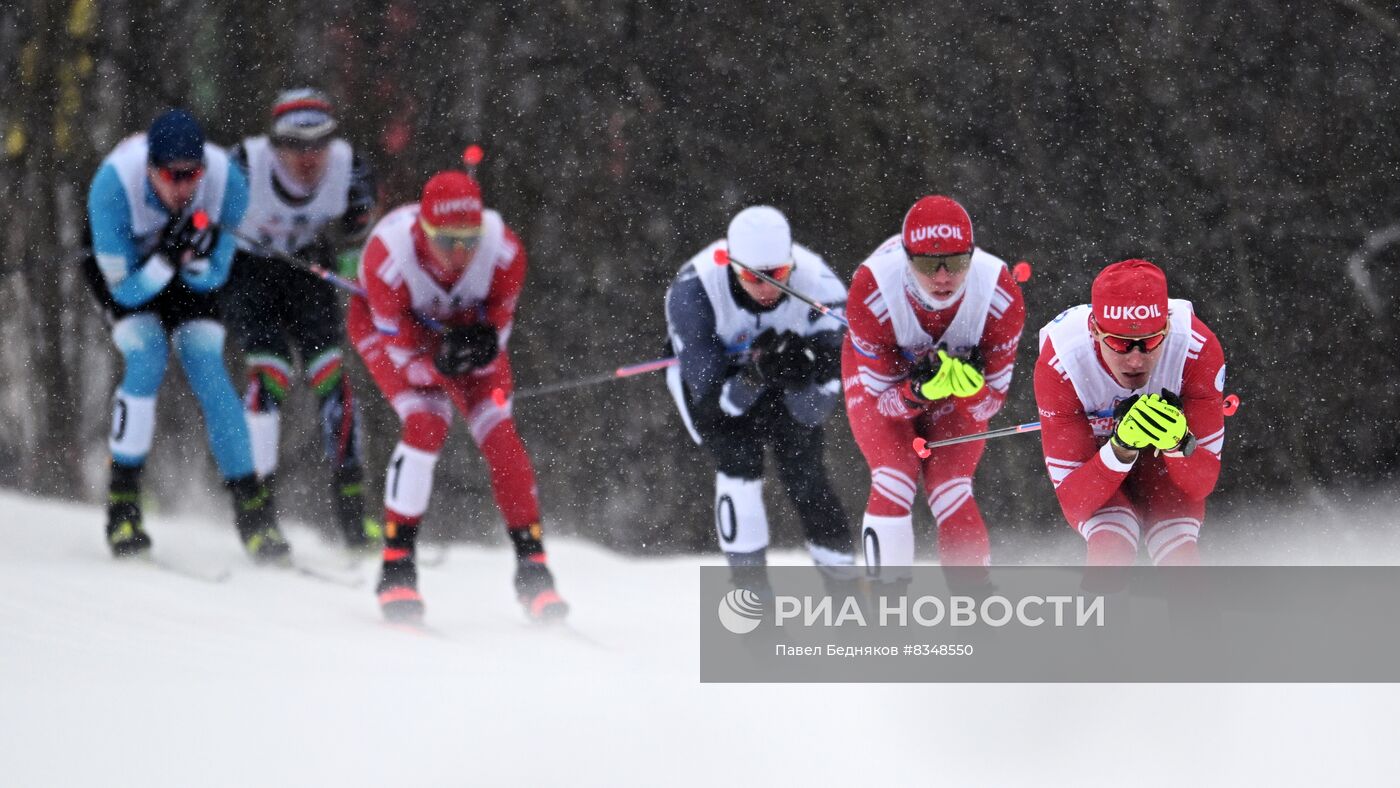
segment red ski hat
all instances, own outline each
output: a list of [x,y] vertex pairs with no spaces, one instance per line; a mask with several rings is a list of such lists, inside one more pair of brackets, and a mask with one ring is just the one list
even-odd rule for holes
[[967,253],[973,250],[973,233],[970,217],[964,208],[953,199],[940,195],[924,196],[912,206],[904,218],[903,227],[903,243],[906,253],[911,256],[937,256]]
[[1107,333],[1128,336],[1147,336],[1164,330],[1168,320],[1168,295],[1166,278],[1161,269],[1146,260],[1129,259],[1108,266],[1099,273],[1092,285],[1092,314],[1100,330]]
[[471,228],[481,226],[483,205],[479,184],[468,174],[455,170],[447,170],[438,173],[428,180],[423,189],[419,204],[421,221],[430,228]]

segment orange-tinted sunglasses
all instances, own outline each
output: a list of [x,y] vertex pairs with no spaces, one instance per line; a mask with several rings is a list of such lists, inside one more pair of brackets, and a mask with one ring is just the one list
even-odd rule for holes
[[[790,276],[794,268],[792,263],[760,272],[778,282],[785,282]],[[742,281],[754,284],[764,283],[765,280],[747,268],[736,266],[735,269],[737,274]]]
[[1099,335],[1107,347],[1114,352],[1120,354],[1127,354],[1136,348],[1145,353],[1150,353],[1162,345],[1168,335],[1168,328],[1163,328],[1160,332],[1142,337],[1127,337],[1101,332]]
[[181,168],[165,167],[157,167],[156,171],[164,182],[172,184],[192,180],[198,180],[204,173],[204,166],[196,166],[194,167]]

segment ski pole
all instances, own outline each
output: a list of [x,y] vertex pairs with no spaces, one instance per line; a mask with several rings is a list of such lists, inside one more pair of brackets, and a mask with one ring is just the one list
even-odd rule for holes
[[[617,368],[611,372],[525,389],[514,394],[514,398],[522,399],[605,383],[615,380],[668,368],[677,364],[678,358],[668,357]],[[849,329],[849,324],[842,316],[834,312],[830,306],[816,301],[794,290],[764,273],[753,269],[739,261],[729,257],[725,249],[717,249],[714,256],[715,263],[722,266],[731,263],[753,273],[764,281],[777,287],[784,292],[805,303],[821,314],[832,318]],[[499,406],[504,407],[506,397],[503,389],[497,388],[492,391],[493,401]]]
[[[913,447],[919,458],[928,458],[932,449],[961,443],[995,438],[1024,433],[1035,432],[1041,430],[1041,422],[1035,421],[980,433],[966,435],[935,441],[927,441],[921,437],[913,439]],[[1236,413],[1241,402],[1237,395],[1231,394],[1224,398],[1222,405],[1222,413],[1228,417]]]
[[[220,231],[229,233],[232,237],[249,245],[258,254],[297,267],[354,295],[366,297],[366,291],[358,284],[316,263],[269,247],[253,238],[227,227],[220,227]],[[446,331],[445,326],[440,322],[415,310],[414,315],[423,325],[432,331],[442,333]],[[191,217],[196,229],[202,230],[211,225],[208,215],[202,211],[198,211]]]
[[921,458],[927,458],[930,454],[932,449],[961,443],[994,438],[1023,433],[1039,431],[1041,427],[1041,422],[1037,421],[1007,427],[975,434],[966,435],[935,441],[926,441],[923,437],[915,438],[913,444],[916,453]]
[[[360,285],[314,262],[268,247],[257,240],[240,232],[226,228],[220,229],[251,247],[253,251],[262,256],[278,260],[302,269],[354,295],[363,297],[367,294]],[[198,228],[198,218],[195,224]]]
[[730,256],[726,249],[715,249],[714,258],[716,265],[724,266],[731,263],[758,277],[763,281],[776,287],[785,293],[807,304],[822,315],[832,318],[848,329],[850,324],[844,317],[838,314],[829,306],[806,296],[770,276],[762,271],[755,269]]
[[[524,399],[579,388],[586,387],[669,368],[676,365],[679,360],[673,356],[620,367],[612,371],[582,378],[554,383],[523,390],[514,394],[515,399]],[[506,398],[503,389],[497,388],[492,391],[492,397],[498,406],[504,406]]]
[[[614,380],[668,368],[678,363],[678,359],[669,357],[622,367],[608,373],[526,389],[515,394],[515,398],[521,399],[604,383]],[[777,287],[782,291],[807,304],[821,314],[832,318],[848,329],[850,324],[829,306],[814,300],[802,294],[762,272],[754,269],[735,259],[729,257],[725,249],[716,249],[714,256],[715,263],[722,266],[732,263],[754,274],[764,281]],[[503,390],[498,388],[492,391],[492,398],[498,406],[503,406],[506,398]]]

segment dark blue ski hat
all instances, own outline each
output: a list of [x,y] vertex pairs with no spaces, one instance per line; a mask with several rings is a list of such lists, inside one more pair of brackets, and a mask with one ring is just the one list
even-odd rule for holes
[[158,116],[152,123],[147,133],[148,147],[148,160],[151,164],[159,166],[170,162],[183,160],[202,161],[204,156],[205,134],[198,121],[187,111],[180,109],[171,109]]

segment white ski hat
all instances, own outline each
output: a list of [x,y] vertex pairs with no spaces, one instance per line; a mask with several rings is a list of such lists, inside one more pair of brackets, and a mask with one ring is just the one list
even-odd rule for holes
[[738,213],[729,224],[727,238],[728,253],[730,257],[749,267],[761,270],[777,268],[793,263],[791,230],[783,214],[772,206],[752,206]]

